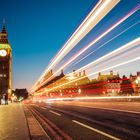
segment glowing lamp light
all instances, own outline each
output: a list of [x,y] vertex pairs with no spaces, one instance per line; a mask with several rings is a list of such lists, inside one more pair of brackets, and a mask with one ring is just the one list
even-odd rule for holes
[[81,89],[78,89],[78,93],[80,94],[81,93]]
[[140,81],[140,76],[139,77],[138,75],[137,80]]
[[10,94],[11,93],[11,89],[8,89],[8,93]]
[[140,83],[138,82],[140,81],[136,80],[136,84]]
[[139,75],[135,81],[136,84],[139,84],[140,80],[140,76]]

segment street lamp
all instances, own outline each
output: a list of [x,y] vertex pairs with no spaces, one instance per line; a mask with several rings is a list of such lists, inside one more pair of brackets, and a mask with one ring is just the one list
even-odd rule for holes
[[140,77],[139,75],[135,81],[137,85],[140,83]]
[[140,76],[139,77],[138,75],[137,80],[140,81]]
[[135,80],[136,84],[140,83],[139,82],[138,79]]
[[11,95],[11,89],[9,87],[8,92],[8,94]]
[[79,95],[81,93],[81,89],[79,87],[78,91]]

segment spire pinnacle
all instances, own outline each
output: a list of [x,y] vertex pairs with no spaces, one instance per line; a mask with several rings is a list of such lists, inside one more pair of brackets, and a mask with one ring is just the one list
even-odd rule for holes
[[3,22],[3,24],[1,33],[6,34],[7,34],[5,24],[5,20],[4,18],[2,24]]
[[3,23],[2,30],[0,36],[0,43],[5,43],[3,44],[8,43],[7,33],[6,30],[5,23],[5,19],[3,19]]

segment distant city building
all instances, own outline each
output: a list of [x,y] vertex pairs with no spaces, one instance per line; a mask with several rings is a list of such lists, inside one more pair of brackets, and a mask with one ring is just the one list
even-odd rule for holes
[[12,77],[11,76],[11,62],[12,56],[11,47],[8,40],[8,36],[6,30],[5,23],[3,23],[2,32],[1,30],[0,37],[0,94],[1,96],[6,95],[6,96],[11,95],[11,91],[12,87],[11,82]]

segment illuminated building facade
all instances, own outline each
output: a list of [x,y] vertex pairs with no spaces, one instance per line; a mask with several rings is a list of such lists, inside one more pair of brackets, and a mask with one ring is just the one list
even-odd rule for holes
[[11,48],[9,43],[7,34],[5,25],[3,25],[2,30],[0,36],[0,95],[11,95],[11,91],[12,87],[11,82],[12,81],[11,78],[11,61],[12,57]]
[[[130,77],[123,76],[121,79],[118,73],[114,74],[111,70],[109,74],[106,74],[98,73],[98,77],[94,79],[89,79],[87,75],[86,74],[85,70],[82,72],[76,73],[76,71],[73,71],[72,73],[64,75],[63,70],[62,70],[59,76],[54,76],[54,77],[39,89],[38,93],[43,93],[42,95],[53,98],[54,97],[67,97],[86,96],[106,96],[131,95],[136,95],[140,94],[140,72],[137,72],[137,75],[130,75]],[[52,75],[53,75],[52,71],[47,74]]]
[[82,95],[85,96],[83,95],[90,96],[95,96],[97,95],[104,96],[108,95],[106,96],[112,96],[117,95],[120,91],[120,82],[121,80],[118,73],[116,76],[113,72],[114,71],[110,71],[110,74],[101,74],[99,71],[98,76],[98,77],[94,79],[91,79],[90,83],[85,85],[82,85],[81,87]]
[[[39,89],[37,92],[40,93],[46,89],[53,89],[51,90],[50,91],[45,93],[45,95],[50,97],[59,96],[64,96],[62,97],[67,96],[68,98],[68,96],[72,97],[70,96],[76,96],[80,94],[81,93],[80,88],[83,85],[91,83],[89,79],[84,70],[82,73],[80,71],[77,75],[74,70],[73,73],[71,75],[67,74],[69,75],[64,75],[63,71],[62,69],[60,75],[53,77],[51,80],[41,87]],[[81,78],[81,80],[78,80],[74,82],[71,81]],[[52,71],[51,72],[53,75]],[[70,82],[72,83],[69,83]],[[69,84],[66,84],[67,83]]]

